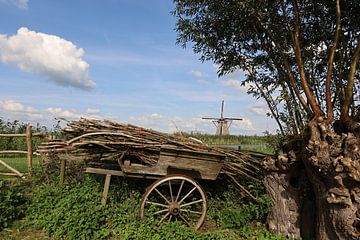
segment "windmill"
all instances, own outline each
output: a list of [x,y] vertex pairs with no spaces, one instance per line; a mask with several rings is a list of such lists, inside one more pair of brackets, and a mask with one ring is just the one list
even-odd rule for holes
[[224,117],[224,100],[222,100],[221,110],[221,114],[220,118],[205,117],[201,118],[207,120],[212,120],[216,128],[216,135],[221,136],[229,135],[229,129],[231,125],[234,120],[244,120],[240,118],[230,118]]

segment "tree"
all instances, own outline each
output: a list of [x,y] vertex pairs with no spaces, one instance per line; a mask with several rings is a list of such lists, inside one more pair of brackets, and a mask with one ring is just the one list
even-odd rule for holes
[[[219,76],[240,69],[247,73],[246,82],[253,84],[252,93],[266,100],[273,116],[277,119],[279,126],[286,125],[293,135],[302,132],[284,147],[284,153],[276,159],[266,159],[265,166],[270,171],[265,183],[274,200],[274,207],[269,217],[269,225],[272,230],[289,235],[300,235],[305,238],[328,239],[360,239],[360,113],[357,104],[359,100],[359,79],[360,35],[360,5],[357,0],[341,1],[279,0],[275,1],[257,0],[175,0],[175,9],[173,13],[177,20],[178,43],[185,47],[192,41],[194,53],[200,53],[202,61],[210,60],[219,65]],[[272,98],[274,89],[280,89],[280,97],[276,99]],[[315,208],[315,217],[308,213]]]

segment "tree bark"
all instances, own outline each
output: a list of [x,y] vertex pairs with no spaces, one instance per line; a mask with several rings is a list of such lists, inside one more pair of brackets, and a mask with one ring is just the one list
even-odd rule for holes
[[[351,240],[360,239],[360,138],[351,133],[341,134],[336,133],[320,118],[309,123],[304,133],[302,142],[294,146],[289,145],[284,151],[284,155],[280,156],[275,160],[265,160],[265,165],[269,173],[265,181],[266,187],[274,201],[274,206],[268,220],[270,230],[292,237],[298,234],[304,239],[326,240],[330,239]],[[294,190],[294,173],[300,176],[298,188]],[[311,232],[311,224],[307,226],[301,223],[312,223],[315,232]],[[316,213],[312,216],[306,214],[312,212]],[[294,202],[296,207],[291,206]]]

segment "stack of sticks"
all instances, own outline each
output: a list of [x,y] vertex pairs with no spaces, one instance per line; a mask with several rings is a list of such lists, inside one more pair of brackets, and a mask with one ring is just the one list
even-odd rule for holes
[[42,154],[58,152],[65,152],[71,155],[77,156],[81,155],[93,161],[115,160],[120,158],[126,151],[126,155],[134,157],[140,160],[142,164],[151,165],[155,165],[159,158],[161,148],[175,148],[181,150],[190,150],[202,153],[212,153],[226,155],[226,160],[221,171],[222,175],[234,185],[241,192],[246,194],[252,196],[243,184],[241,184],[239,179],[248,183],[258,181],[258,173],[261,167],[261,161],[257,158],[240,151],[209,146],[194,138],[187,138],[180,135],[168,134],[127,124],[124,124],[106,120],[98,120],[82,118],[80,120],[67,122],[67,126],[63,131],[65,138],[63,141],[54,140],[43,144],[38,148],[38,152]]

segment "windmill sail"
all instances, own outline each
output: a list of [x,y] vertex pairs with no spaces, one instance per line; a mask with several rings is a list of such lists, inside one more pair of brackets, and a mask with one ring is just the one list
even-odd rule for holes
[[216,135],[221,136],[225,136],[230,134],[229,129],[232,123],[232,121],[237,120],[242,120],[242,118],[232,118],[224,117],[224,100],[222,100],[221,111],[220,118],[208,117],[203,117],[202,119],[208,120],[212,120],[212,121],[216,128]]

